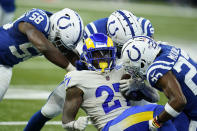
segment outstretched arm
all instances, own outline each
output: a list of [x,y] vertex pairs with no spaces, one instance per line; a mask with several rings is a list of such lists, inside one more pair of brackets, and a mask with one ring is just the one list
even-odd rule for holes
[[62,68],[67,68],[69,62],[65,56],[44,36],[44,34],[38,30],[32,25],[29,23],[25,22],[21,22],[18,27],[19,31],[26,35],[29,40],[44,56],[50,61],[58,66]]
[[172,118],[172,117],[176,117],[183,109],[187,102],[185,97],[183,93],[182,92],[180,85],[173,73],[170,70],[169,72],[164,75],[164,76],[160,78],[156,84],[157,87],[163,89],[164,93],[168,99],[169,100],[167,104],[165,106],[165,110],[162,112],[160,114],[157,119],[159,123],[163,123]]

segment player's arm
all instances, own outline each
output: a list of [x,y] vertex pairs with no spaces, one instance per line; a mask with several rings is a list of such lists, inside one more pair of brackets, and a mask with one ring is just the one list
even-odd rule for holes
[[153,88],[147,85],[145,81],[143,80],[131,79],[131,76],[128,74],[124,74],[121,79],[123,80],[120,80],[120,90],[124,97],[130,100],[138,101],[143,99],[149,102],[154,103],[159,101],[159,95],[157,91]]
[[68,88],[66,92],[66,97],[63,110],[62,123],[62,127],[67,130],[73,130],[75,129],[80,130],[84,130],[87,125],[88,121],[88,118],[86,117],[79,117],[78,120],[75,120],[76,115],[82,103],[83,99],[83,91],[80,89],[76,87],[71,87],[73,88]]
[[65,54],[66,58],[70,61],[72,65],[76,66],[76,61],[80,60],[79,59],[79,52],[78,54],[77,50],[68,50],[67,48],[67,52],[69,52]]
[[44,36],[44,34],[35,28],[32,24],[25,22],[20,22],[18,26],[19,31],[26,35],[30,42],[45,56],[48,60],[57,65],[61,67],[62,68],[67,68],[69,62],[65,56]]
[[162,89],[164,93],[168,99],[168,103],[165,106],[165,110],[161,112],[159,116],[158,117],[158,121],[159,123],[163,123],[172,118],[172,117],[176,117],[183,109],[187,102],[185,97],[183,93],[182,92],[180,85],[173,73],[170,71],[169,71],[162,77],[157,81],[156,86],[158,88],[162,88]]
[[142,95],[142,98],[147,101],[153,103],[155,103],[159,101],[160,97],[156,89],[144,83],[145,84],[141,86],[143,86],[143,89],[139,91]]

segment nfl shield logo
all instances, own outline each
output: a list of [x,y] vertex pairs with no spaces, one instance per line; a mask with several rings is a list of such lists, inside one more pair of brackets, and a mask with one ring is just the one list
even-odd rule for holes
[[110,77],[108,76],[106,76],[106,80],[109,81],[110,79]]

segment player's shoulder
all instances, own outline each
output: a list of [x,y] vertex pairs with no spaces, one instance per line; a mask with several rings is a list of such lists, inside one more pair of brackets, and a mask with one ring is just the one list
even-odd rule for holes
[[[82,71],[77,70],[73,70],[73,71],[67,73],[66,76],[72,77],[76,78],[74,77],[86,76],[87,75],[92,73],[94,71],[86,70],[80,70]],[[83,80],[84,77],[83,78],[81,77]]]
[[142,30],[145,36],[147,36],[152,37],[154,34],[154,28],[152,24],[149,19],[148,19],[141,17],[137,17],[137,20],[140,24],[142,28]]
[[92,34],[98,33],[102,33],[107,34],[107,30],[106,27],[107,29],[107,24],[108,18],[106,17],[107,18],[102,18],[89,23],[85,26],[84,33],[84,39],[85,39]]
[[31,9],[24,14],[27,16],[31,16],[31,14],[36,13],[40,13],[38,14],[44,16],[48,16],[48,15],[50,12],[40,9],[36,8],[33,8]]
[[35,8],[32,9],[28,11],[19,19],[18,18],[18,22],[22,21],[27,22],[31,24],[35,27],[40,31],[44,33],[45,34],[49,32],[49,30],[50,22],[49,17],[53,14],[49,12],[41,9]]
[[73,71],[69,72],[65,75],[64,81],[66,86],[69,87],[75,86],[77,85],[81,85],[79,86],[83,85],[83,86],[87,84],[85,83],[89,83],[93,82],[91,81],[94,77],[95,79],[96,73],[95,71],[85,70],[80,71],[76,70]]
[[161,45],[162,50],[161,51],[160,53],[154,61],[149,67],[147,71],[147,75],[146,73],[147,79],[151,85],[152,86],[156,85],[155,84],[158,80],[160,78],[164,75],[169,71],[172,70],[173,66],[174,66],[178,59],[178,58],[180,55],[179,49],[172,46],[166,45]]

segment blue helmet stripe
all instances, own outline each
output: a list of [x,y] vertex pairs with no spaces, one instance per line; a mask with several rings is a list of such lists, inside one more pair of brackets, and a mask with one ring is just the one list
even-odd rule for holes
[[142,27],[143,33],[145,33],[145,25],[146,19],[143,19],[141,23]]
[[121,14],[126,21],[129,27],[133,37],[134,35],[135,37],[135,33],[131,23],[127,16],[124,14],[125,13],[120,10],[116,11]]
[[78,45],[77,44],[79,41],[82,35],[83,29],[82,31],[82,26],[83,26],[80,18],[78,14],[75,12],[75,13],[78,18],[80,26],[80,30],[79,35],[76,42],[75,41],[74,45]]

